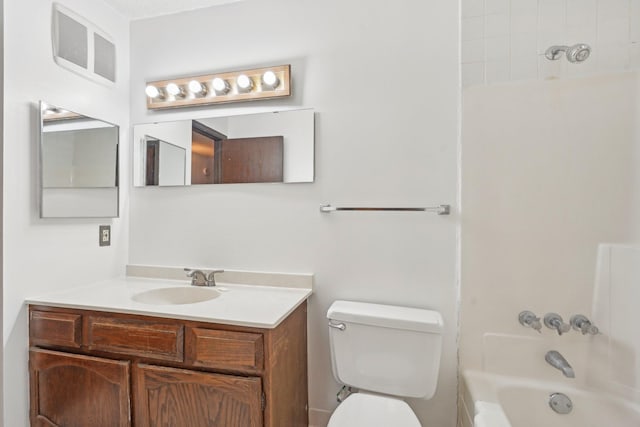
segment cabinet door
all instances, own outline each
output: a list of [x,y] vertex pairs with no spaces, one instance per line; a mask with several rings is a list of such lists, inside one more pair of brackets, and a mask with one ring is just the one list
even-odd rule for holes
[[241,377],[138,364],[135,370],[134,382],[135,394],[135,426],[140,427],[174,427],[178,426],[201,427],[259,427],[263,426],[262,411],[262,388],[261,379],[256,377]]
[[130,416],[129,362],[118,361],[32,348],[29,358],[31,390],[30,415],[32,427],[126,427],[131,425]]

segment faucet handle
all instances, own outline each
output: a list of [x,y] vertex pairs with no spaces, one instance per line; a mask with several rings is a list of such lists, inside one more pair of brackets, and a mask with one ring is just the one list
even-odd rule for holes
[[214,270],[209,273],[207,277],[207,286],[216,286],[215,279],[215,274],[220,273],[224,273],[224,270],[222,269],[217,269],[219,270]]
[[531,328],[535,330],[539,333],[541,333],[541,329],[542,325],[540,321],[540,318],[536,316],[533,312],[527,310],[520,312],[518,317],[520,325]]
[[571,325],[565,323],[560,315],[556,313],[547,313],[544,318],[544,325],[551,329],[555,329],[558,333],[558,335],[562,335],[562,334],[567,332],[571,330]]
[[584,335],[588,334],[595,335],[599,333],[599,329],[589,321],[587,317],[580,314],[578,314],[571,317],[570,322],[571,326],[576,330],[580,331]]

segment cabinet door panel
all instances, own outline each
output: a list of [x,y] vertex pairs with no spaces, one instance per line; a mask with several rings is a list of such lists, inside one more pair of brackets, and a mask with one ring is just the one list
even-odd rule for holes
[[259,427],[263,426],[262,413],[262,388],[261,379],[256,377],[240,377],[139,364],[135,371],[135,426],[140,427],[173,427],[177,426],[236,427]]
[[88,356],[70,354],[34,348],[30,350],[31,414],[31,425],[39,427],[130,427],[130,417],[129,362],[116,361]]

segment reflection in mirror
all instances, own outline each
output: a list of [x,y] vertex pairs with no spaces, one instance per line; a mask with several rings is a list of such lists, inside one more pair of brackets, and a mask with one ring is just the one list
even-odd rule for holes
[[68,217],[118,217],[118,147],[119,127],[112,124],[63,109],[40,101],[40,156],[41,198],[40,213],[41,217],[63,218]]
[[[314,182],[314,117],[311,109],[274,112],[137,125],[134,128],[134,186],[173,186],[203,184],[243,183],[275,183]],[[178,153],[184,153],[183,159]]]
[[145,185],[159,185],[174,186],[185,185],[185,172],[186,149],[152,137],[146,136],[146,158]]

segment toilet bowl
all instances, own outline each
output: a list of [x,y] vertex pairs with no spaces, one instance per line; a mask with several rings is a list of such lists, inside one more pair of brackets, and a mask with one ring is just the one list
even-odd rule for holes
[[350,395],[344,400],[332,414],[327,427],[421,427],[419,420],[406,402],[397,398],[369,394],[361,392]]
[[431,310],[348,301],[335,301],[326,313],[329,320],[332,369],[337,382],[361,391],[350,395],[337,407],[331,417],[327,427],[421,427],[418,418],[402,397],[409,397],[429,399],[434,395],[437,383],[442,343],[443,320],[441,314]]

